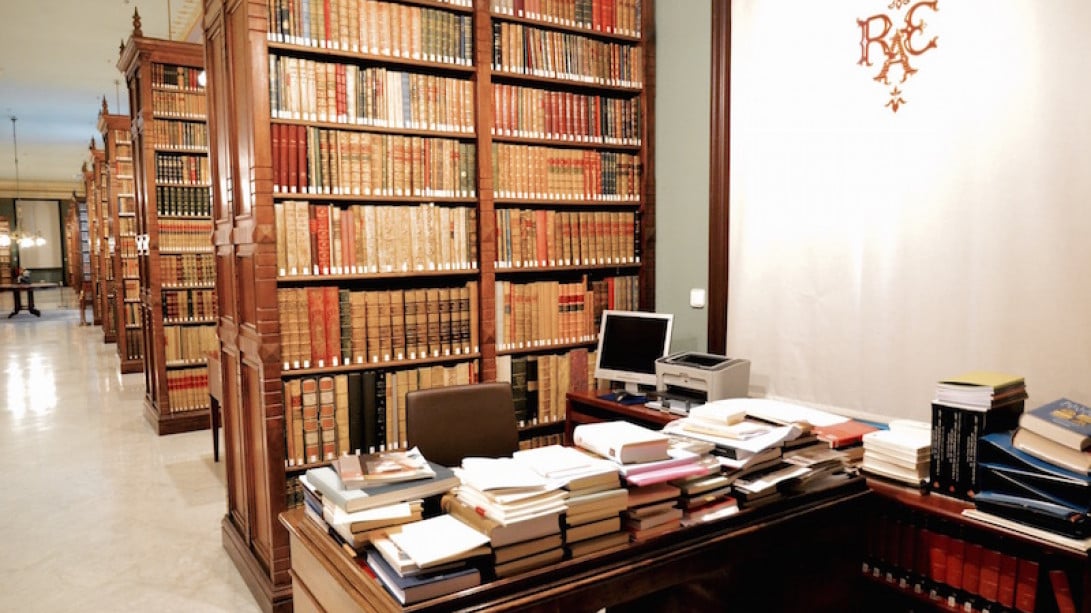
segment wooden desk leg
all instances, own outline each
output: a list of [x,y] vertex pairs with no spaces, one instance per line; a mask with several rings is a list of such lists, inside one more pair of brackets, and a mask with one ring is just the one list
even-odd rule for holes
[[35,308],[34,295],[34,290],[31,288],[27,288],[28,302],[28,311],[35,316],[40,317],[41,315],[40,311]]
[[219,462],[219,440],[218,431],[221,417],[220,416],[221,408],[218,399],[214,396],[210,396],[210,428],[212,433],[214,456],[214,462]]

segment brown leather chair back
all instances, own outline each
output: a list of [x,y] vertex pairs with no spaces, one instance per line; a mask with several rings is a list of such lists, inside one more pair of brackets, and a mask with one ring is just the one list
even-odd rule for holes
[[515,417],[510,383],[498,382],[443,387],[409,392],[406,397],[407,423],[407,437],[410,447],[417,446],[426,459],[445,466],[459,466],[463,457],[507,457],[518,449],[518,428]]

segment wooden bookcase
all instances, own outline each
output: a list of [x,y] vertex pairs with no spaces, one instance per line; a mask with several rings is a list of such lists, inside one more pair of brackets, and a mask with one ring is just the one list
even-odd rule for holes
[[970,502],[935,494],[929,495],[905,486],[869,478],[870,489],[876,494],[867,524],[867,549],[862,572],[869,586],[868,595],[873,610],[996,611],[1023,610],[1046,611],[1091,611],[1091,565],[1086,551],[1076,551],[1040,538],[1005,529],[961,514],[964,509],[974,508]]
[[96,326],[101,324],[104,344],[116,342],[116,321],[117,312],[113,305],[115,300],[112,255],[115,248],[114,239],[111,233],[109,206],[109,171],[105,156],[105,151],[97,148],[93,137],[90,144],[88,205],[92,244],[92,252],[91,257]]
[[92,325],[101,325],[101,319],[100,303],[98,293],[98,246],[99,226],[97,214],[98,210],[98,197],[94,158],[96,154],[95,143],[93,137],[89,147],[89,158],[81,166],[81,172],[83,177],[87,223],[87,254],[84,273],[86,281],[86,299],[92,306]]
[[215,280],[212,254],[206,102],[203,81],[204,56],[201,45],[143,37],[138,14],[134,14],[133,33],[121,50],[118,66],[128,83],[136,175],[137,210],[136,223],[139,236],[139,306],[143,343],[146,350],[144,369],[146,383],[145,416],[160,435],[209,428],[208,352],[217,350],[215,307]]
[[108,255],[109,261],[104,264],[113,283],[113,298],[110,306],[116,326],[115,335],[121,373],[136,373],[142,370],[143,342],[140,332],[139,285],[136,252],[136,201],[134,187],[133,152],[129,116],[110,114],[104,97],[97,125],[104,144],[105,163],[107,178],[105,200],[106,227],[112,240]]
[[[0,245],[0,282],[5,283],[12,283],[12,250],[10,244],[4,245]],[[0,217],[0,232],[10,236],[11,228],[10,220],[6,217]]]
[[[630,308],[654,308],[654,67],[653,2],[643,0],[641,10],[627,14],[634,34],[582,28],[564,16],[507,15],[488,1],[403,0],[370,4],[331,1],[330,23],[387,25],[422,53],[395,53],[400,37],[381,38],[375,48],[310,41],[297,28],[309,3],[204,1],[205,54],[209,77],[209,116],[223,397],[222,402],[229,507],[223,523],[224,545],[265,610],[287,610],[292,606],[288,538],[276,516],[288,507],[293,477],[314,463],[291,461],[291,399],[284,389],[317,377],[473,364],[475,380],[496,380],[498,356],[553,355],[594,348],[593,309],[608,277],[632,277]],[[301,349],[300,336],[314,318],[298,302],[311,289],[328,287],[337,292],[391,294],[469,287],[473,345],[437,355],[430,340],[423,353],[380,348],[373,359],[370,347],[359,360],[343,346],[335,365]],[[422,212],[416,225],[406,222],[417,208],[473,211],[465,226],[453,222],[468,249],[452,266],[386,266],[344,255],[340,271],[331,255],[329,271],[299,271],[312,255],[301,245],[326,244],[319,232],[311,241],[310,216],[324,221],[324,216],[387,215],[391,230],[377,234],[410,245],[428,234]],[[521,209],[529,211],[522,223],[569,214],[570,240],[585,219],[585,259],[522,256],[518,266],[498,256],[514,252],[499,244],[496,222]],[[556,309],[562,287],[584,287],[565,295],[570,329],[547,337],[539,333],[560,319],[519,319],[531,331],[509,346],[498,328],[497,310],[504,311],[505,283],[542,286],[519,292],[520,298]],[[586,66],[632,67],[637,73],[615,81],[550,73],[548,67],[515,73],[509,64],[522,57],[510,45],[520,38],[535,41],[533,59],[594,51],[613,61]],[[550,110],[569,110],[552,133],[545,133],[542,102],[535,127],[516,133],[494,122],[494,100],[515,100],[517,86],[525,112],[534,97],[553,100]],[[393,121],[349,120],[348,94],[332,115],[324,114],[314,93],[325,91],[326,74],[347,93],[355,73],[365,73],[354,93],[365,96],[360,108],[391,109]],[[369,106],[378,90],[369,78],[379,78],[388,97],[413,79],[437,79],[445,89],[433,103]],[[609,139],[568,137],[590,121],[580,110],[608,106],[615,120],[600,123]],[[389,151],[390,184],[364,173],[365,142]],[[592,252],[591,229],[597,229],[617,251]],[[312,96],[293,97],[290,82],[302,74]],[[327,157],[331,141],[343,175],[331,171]],[[640,106],[639,114],[620,120],[614,108]],[[396,296],[391,327],[398,329],[401,307]],[[317,143],[317,162],[306,156],[307,143]],[[387,17],[356,13],[377,6]],[[329,193],[313,193],[307,187],[329,184]],[[311,14],[307,23],[326,23],[326,18]],[[540,435],[542,426],[531,426],[525,435]],[[347,25],[345,40],[361,33]],[[625,214],[636,227],[624,233]],[[288,233],[289,219],[304,229]],[[450,116],[440,115],[448,105],[457,110]],[[367,74],[385,69],[385,78]]]
[[[86,222],[86,202],[74,190],[64,219],[64,233],[66,261],[64,284],[78,292],[82,278],[81,239],[81,214]],[[0,272],[3,267],[3,254],[0,250]]]

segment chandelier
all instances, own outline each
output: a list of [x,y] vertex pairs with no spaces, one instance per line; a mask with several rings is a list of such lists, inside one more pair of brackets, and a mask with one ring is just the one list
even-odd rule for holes
[[[46,241],[40,232],[30,233],[17,227],[9,232],[0,230],[0,247],[8,247],[14,243],[21,249],[45,245]],[[13,114],[10,118],[12,123],[14,168],[15,172],[15,202],[18,206],[20,184],[17,145],[17,138],[16,127],[17,117]],[[17,207],[16,221],[18,221],[18,213],[21,212],[21,207]]]

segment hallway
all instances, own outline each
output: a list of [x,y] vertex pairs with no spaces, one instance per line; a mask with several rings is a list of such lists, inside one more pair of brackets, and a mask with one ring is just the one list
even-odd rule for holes
[[60,308],[71,303],[61,290],[39,304],[44,316],[39,320],[24,313],[6,320],[7,308],[0,316],[0,445],[6,460],[0,464],[0,477],[6,488],[0,503],[3,518],[0,539],[0,611],[153,611],[157,613],[208,611],[250,612],[259,610],[221,544],[220,523],[226,508],[223,464],[212,462],[212,442],[208,431],[157,437],[143,416],[143,374],[119,375],[115,344],[104,345],[101,327],[80,326],[76,310]]

